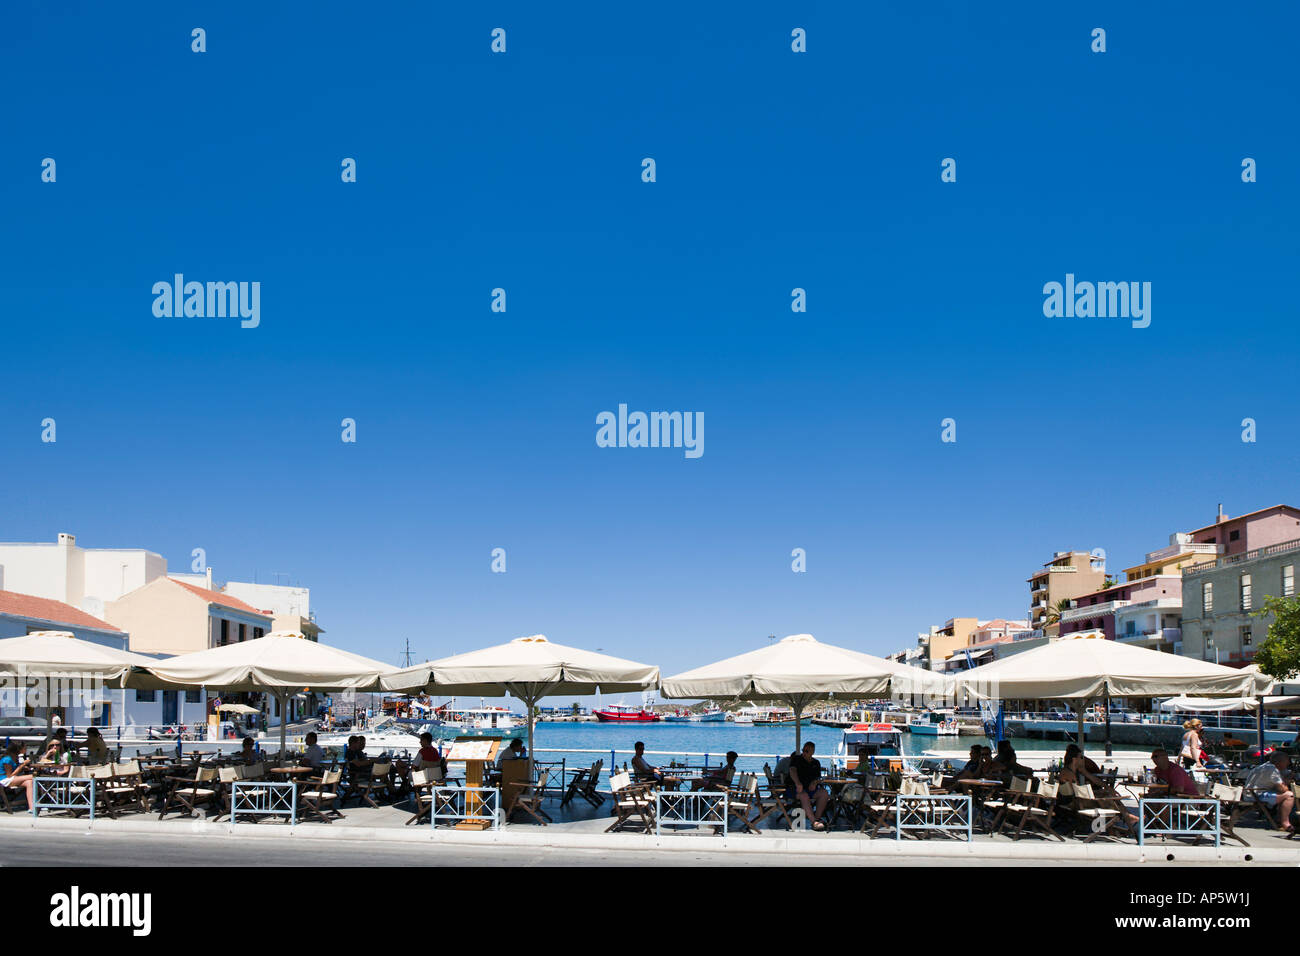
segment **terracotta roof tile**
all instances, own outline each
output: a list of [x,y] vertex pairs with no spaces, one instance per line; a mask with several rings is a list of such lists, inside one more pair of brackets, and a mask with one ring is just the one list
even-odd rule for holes
[[60,601],[14,592],[0,590],[0,613],[3,613],[77,627],[90,628],[117,633],[125,633],[112,625],[77,608]]
[[270,617],[270,613],[255,608],[239,599],[224,593],[199,587],[174,578],[168,579],[187,589],[211,603],[217,604],[256,615]]

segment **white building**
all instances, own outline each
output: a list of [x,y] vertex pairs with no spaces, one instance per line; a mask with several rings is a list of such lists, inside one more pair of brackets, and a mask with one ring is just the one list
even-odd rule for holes
[[96,617],[102,617],[105,603],[112,601],[166,573],[167,561],[159,554],[142,549],[85,549],[77,546],[75,535],[60,533],[55,543],[0,543],[0,589],[58,601],[80,609]]

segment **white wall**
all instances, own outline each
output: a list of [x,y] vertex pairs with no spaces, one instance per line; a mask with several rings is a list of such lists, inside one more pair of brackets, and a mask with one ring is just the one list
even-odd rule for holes
[[0,544],[0,565],[4,566],[5,590],[71,603],[67,595],[66,552],[56,544]]
[[310,619],[310,588],[305,588],[231,581],[225,585],[225,592],[259,609],[274,611],[275,616],[297,616]]
[[4,569],[4,589],[60,601],[102,617],[104,605],[166,573],[166,560],[158,554],[141,549],[84,549],[76,545],[74,536],[62,534],[60,543],[16,543],[0,544],[0,564]]

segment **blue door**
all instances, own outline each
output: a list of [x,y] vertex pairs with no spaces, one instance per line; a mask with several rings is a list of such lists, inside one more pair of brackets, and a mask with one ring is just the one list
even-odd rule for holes
[[177,691],[163,691],[162,710],[162,720],[163,724],[167,725],[176,724],[178,715],[178,702]]

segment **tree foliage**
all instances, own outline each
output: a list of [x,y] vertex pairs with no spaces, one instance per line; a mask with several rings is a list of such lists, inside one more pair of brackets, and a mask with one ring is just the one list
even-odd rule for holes
[[1258,610],[1252,612],[1252,616],[1274,615],[1266,637],[1260,644],[1253,660],[1262,672],[1278,680],[1288,679],[1300,670],[1300,598],[1268,596]]

